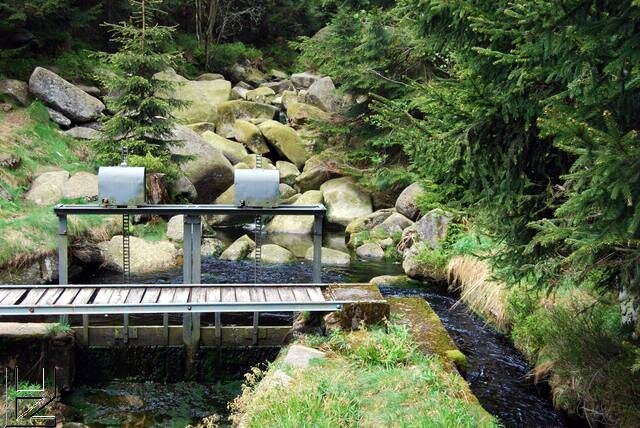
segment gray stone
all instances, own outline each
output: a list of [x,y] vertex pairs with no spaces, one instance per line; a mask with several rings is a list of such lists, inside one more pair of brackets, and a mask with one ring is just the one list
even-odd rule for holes
[[320,76],[307,72],[301,73],[295,73],[291,75],[291,80],[293,84],[296,88],[302,88],[306,89],[310,87],[310,86],[321,78]]
[[302,125],[306,123],[310,120],[323,121],[329,121],[331,117],[331,114],[313,105],[302,103],[295,101],[291,102],[287,101],[286,109],[289,120],[295,125]]
[[296,177],[300,176],[300,172],[297,167],[293,163],[285,161],[277,161],[275,166],[280,172],[280,181],[289,185],[290,186],[294,186],[296,181]]
[[204,73],[197,77],[195,80],[200,81],[206,81],[223,80],[224,78],[225,77],[221,74],[217,73]]
[[296,190],[294,189],[290,186],[284,183],[280,183],[279,186],[280,200],[284,200],[288,199],[297,194]]
[[396,212],[392,214],[380,224],[374,227],[372,230],[374,233],[378,232],[378,233],[382,232],[387,235],[391,235],[394,233],[401,232],[408,227],[414,224],[414,222],[410,220],[402,214]]
[[339,177],[342,175],[340,171],[340,162],[334,159],[328,157],[323,153],[312,156],[307,160],[301,173],[296,179],[295,184],[299,191],[303,192],[320,189],[321,185],[328,180]]
[[232,100],[246,100],[249,89],[247,89],[241,86],[237,85],[232,88],[230,98]]
[[[149,242],[134,236],[129,236],[131,256],[130,265],[131,273],[136,274],[142,274],[163,271],[175,267],[177,263],[178,251],[172,243],[168,241],[163,241]],[[118,272],[122,272],[123,248],[123,239],[121,234],[113,237],[110,241],[99,243],[98,248],[102,251],[105,262],[104,267]]]
[[[266,244],[261,246],[261,257],[260,262],[267,264],[279,264],[290,263],[296,260],[296,258],[292,252],[287,249],[275,244]],[[255,251],[249,256],[250,260],[255,258]]]
[[258,85],[266,81],[266,75],[256,68],[251,65],[239,64],[237,63],[232,66],[226,71],[230,77],[232,81],[241,82],[239,81],[247,82],[253,85]]
[[324,200],[327,207],[327,220],[331,223],[344,226],[346,227],[352,220],[361,216],[372,213],[372,205],[370,195],[362,190],[350,177],[343,177],[330,180],[322,184],[320,190],[322,191]]
[[[269,223],[265,229],[266,233],[282,233],[305,234],[310,234],[313,230],[314,216],[293,216],[277,215]],[[322,192],[318,191],[308,191],[301,195],[293,205],[305,205],[322,203]]]
[[418,287],[424,284],[419,281],[414,280],[405,275],[384,275],[380,276],[377,276],[371,279],[370,283],[378,287],[382,286],[407,287]]
[[273,82],[268,82],[261,84],[261,87],[265,87],[269,88],[273,90],[275,94],[280,94],[284,92],[284,91],[288,91],[295,90],[294,86],[290,80],[283,80],[279,81]]
[[248,101],[264,103],[269,103],[275,96],[274,90],[268,87],[261,86],[261,87],[247,91],[245,98]]
[[440,247],[440,241],[446,238],[449,224],[453,218],[452,214],[439,209],[435,209],[430,211],[411,226],[403,230],[402,241],[406,249],[414,245],[412,244],[425,242],[430,248],[435,249]]
[[306,99],[308,103],[317,107],[327,112],[331,112],[333,113],[342,111],[344,107],[342,100],[336,93],[336,89],[331,78],[329,77],[323,77],[312,84],[309,88],[306,95]]
[[78,84],[77,87],[88,94],[93,96],[97,98],[101,96],[101,90],[98,88],[94,86],[86,85],[82,84]]
[[[342,266],[349,265],[351,261],[351,257],[348,253],[330,248],[322,247],[321,252],[321,263],[324,265],[338,265]],[[310,247],[306,252],[305,259],[312,261],[313,259],[313,247]]]
[[326,354],[318,350],[301,345],[295,344],[288,349],[287,353],[283,359],[283,364],[285,364],[295,368],[305,368],[309,367],[313,360],[317,360],[326,358]]
[[266,120],[258,126],[268,143],[281,155],[285,157],[299,168],[303,166],[309,156],[304,146],[300,137],[294,129],[284,125],[279,122],[272,120]]
[[254,124],[245,120],[239,119],[235,121],[234,128],[234,138],[239,142],[245,145],[251,152],[263,155],[269,153],[269,149],[260,129]]
[[418,217],[419,213],[417,202],[417,197],[424,191],[419,183],[414,183],[403,190],[396,201],[395,208],[401,214],[405,215],[408,219],[414,220]]
[[0,94],[9,95],[23,106],[28,106],[31,101],[29,93],[29,88],[27,83],[19,80],[11,79],[0,80]]
[[383,222],[393,214],[394,214],[396,209],[390,208],[388,209],[383,209],[375,211],[375,212],[358,217],[351,221],[347,226],[345,232],[349,234],[357,233],[366,230],[370,230],[377,226]]
[[71,199],[80,198],[84,198],[87,200],[96,200],[98,195],[98,175],[85,172],[77,172],[70,177],[69,180],[64,183],[63,188],[63,197]]
[[36,97],[74,121],[79,122],[87,122],[95,119],[99,117],[105,107],[101,101],[83,91],[54,73],[41,67],[36,67],[29,80],[29,88],[31,93]]
[[362,259],[369,260],[381,260],[384,256],[384,251],[380,245],[376,243],[366,243],[356,248],[356,255]]
[[197,199],[197,192],[195,187],[187,177],[183,175],[178,178],[172,182],[170,187],[169,192],[172,198],[177,201],[181,200],[194,201]]
[[232,164],[236,164],[242,161],[248,154],[248,153],[244,146],[240,143],[232,141],[210,131],[206,131],[201,134],[202,138],[224,154],[224,155]]
[[67,136],[78,139],[91,140],[97,140],[101,138],[101,134],[100,131],[87,127],[78,126],[62,132]]
[[266,119],[272,119],[276,116],[278,109],[272,105],[241,100],[235,100],[222,103],[218,106],[218,117],[216,123],[216,133],[226,138],[233,138],[235,131],[235,123],[237,119],[241,119],[249,121],[257,119],[265,120]]
[[71,120],[69,119],[61,113],[53,109],[49,108],[47,108],[48,114],[49,114],[49,118],[55,123],[63,127],[67,127],[71,125]]
[[35,203],[37,205],[43,206],[55,204],[62,198],[64,185],[69,178],[69,173],[66,171],[54,171],[41,174],[34,181],[30,189],[25,195],[25,199]]
[[227,260],[238,260],[246,258],[255,248],[255,242],[250,238],[246,235],[239,238],[226,249],[222,253],[220,256],[220,259]]
[[220,239],[214,238],[203,238],[201,245],[201,255],[204,257],[217,257],[223,252],[225,245]]
[[184,228],[184,215],[177,215],[170,218],[167,224],[167,228],[166,235],[169,240],[179,242],[183,240]]

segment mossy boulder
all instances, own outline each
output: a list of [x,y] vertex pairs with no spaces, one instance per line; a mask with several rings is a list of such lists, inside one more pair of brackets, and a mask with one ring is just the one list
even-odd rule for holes
[[37,205],[42,206],[51,205],[56,203],[62,198],[64,186],[69,178],[69,173],[66,171],[49,171],[51,172],[46,172],[36,177],[29,190],[25,195],[25,199],[29,200]]
[[300,137],[294,129],[273,120],[268,120],[263,122],[258,126],[267,141],[280,155],[285,157],[299,168],[302,167],[309,157]]
[[285,161],[276,161],[276,167],[280,172],[280,181],[290,186],[294,186],[296,179],[300,174],[300,172],[297,167],[293,163]]
[[274,90],[268,87],[261,86],[261,87],[247,91],[245,98],[248,102],[249,101],[264,103],[268,103],[274,98],[276,94]]
[[255,119],[273,119],[279,110],[272,105],[247,101],[241,100],[233,100],[219,104],[217,108],[218,115],[216,123],[216,133],[226,138],[233,138],[235,131],[235,120],[240,119],[248,120]]
[[243,144],[253,153],[263,155],[269,153],[269,149],[260,129],[254,124],[248,121],[241,119],[237,119],[234,124],[234,138],[239,142]]
[[[304,234],[309,234],[313,232],[314,216],[293,216],[277,215],[269,223],[265,229],[266,233],[281,233]],[[308,191],[300,196],[293,205],[306,205],[323,203],[322,191]]]
[[343,164],[339,159],[339,155],[330,151],[326,151],[312,156],[305,162],[304,167],[300,175],[296,179],[296,187],[302,192],[319,189],[322,184],[328,180],[342,176]]
[[[324,265],[328,265],[345,266],[350,264],[351,258],[349,254],[342,251],[337,250],[330,248],[322,247],[321,252],[321,263]],[[307,249],[305,255],[305,259],[311,261],[313,260],[313,246]]]
[[347,226],[345,232],[349,234],[357,233],[366,230],[370,230],[383,222],[393,214],[395,213],[395,208],[388,208],[375,211],[375,212],[358,217],[351,221]]
[[410,278],[406,275],[383,275],[381,276],[377,276],[371,279],[370,282],[372,285],[379,286],[406,287],[414,288],[422,286],[424,284],[421,282]]
[[401,192],[396,201],[395,208],[401,214],[414,221],[419,215],[419,211],[417,199],[423,193],[423,189],[420,183],[413,183]]
[[384,257],[384,251],[380,245],[376,243],[370,242],[371,243],[366,243],[356,248],[356,255],[360,258],[366,260],[382,260]]
[[226,249],[222,253],[220,256],[220,259],[227,260],[240,260],[246,258],[255,248],[255,242],[250,238],[246,235],[239,238]]
[[[162,241],[150,242],[134,236],[129,237],[130,245],[130,250],[132,255],[130,268],[132,273],[137,274],[141,274],[164,271],[174,267],[177,263],[178,251],[174,245],[168,241]],[[113,237],[110,241],[99,243],[98,247],[102,253],[104,260],[103,266],[108,269],[120,272],[122,271],[123,251],[123,238],[120,234]]]
[[364,215],[372,213],[372,205],[370,195],[359,187],[351,177],[344,177],[330,180],[322,184],[320,190],[322,191],[324,200],[327,207],[327,218],[329,222],[337,225],[346,226],[353,220]]
[[202,138],[214,147],[223,153],[223,154],[232,164],[236,164],[242,161],[248,154],[248,153],[243,144],[232,141],[210,131],[206,131],[201,134]]
[[[294,124],[299,125],[303,124],[311,120],[327,121],[331,118],[330,114],[313,105],[302,103],[296,101],[292,102],[287,101],[286,106],[287,116]],[[283,97],[283,104],[284,102],[284,95]]]
[[403,230],[415,223],[403,215],[399,213],[393,213],[386,219],[381,223],[373,228],[371,232],[384,234],[390,236],[396,233],[402,233]]
[[305,89],[308,88],[315,82],[322,77],[309,72],[303,72],[301,73],[295,73],[291,75],[291,80],[293,84],[296,88],[301,88]]
[[[261,257],[260,262],[267,264],[281,264],[294,262],[296,259],[295,255],[287,249],[275,244],[266,244],[261,246]],[[255,250],[248,258],[255,258]]]

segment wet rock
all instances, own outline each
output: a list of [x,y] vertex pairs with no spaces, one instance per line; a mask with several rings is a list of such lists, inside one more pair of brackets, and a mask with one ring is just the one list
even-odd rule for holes
[[274,98],[276,94],[275,94],[274,90],[268,87],[261,86],[261,87],[247,91],[245,98],[248,101],[264,103],[268,103]]
[[[324,265],[332,265],[345,266],[350,264],[351,258],[349,254],[342,251],[337,250],[330,248],[322,247],[321,252],[321,263]],[[309,247],[306,252],[305,257],[306,260],[313,261],[313,247]]]
[[48,113],[49,117],[52,121],[60,126],[65,127],[67,127],[71,125],[71,120],[69,119],[61,113],[53,109],[49,108],[47,108]]
[[300,176],[300,172],[297,167],[293,163],[285,161],[277,161],[275,166],[280,172],[280,179],[281,183],[285,183],[290,186],[294,186],[296,181],[296,177]]
[[217,197],[232,184],[234,179],[233,166],[223,154],[193,131],[183,126],[176,126],[170,139],[179,143],[170,145],[169,149],[174,159],[181,160],[180,167],[187,178],[193,185],[197,192],[196,202],[208,203]]
[[20,156],[14,154],[8,153],[0,153],[0,167],[4,168],[13,169],[17,167],[18,167],[21,162],[21,160]]
[[296,344],[291,346],[290,346],[285,356],[282,361],[283,364],[288,365],[294,368],[305,368],[309,367],[313,360],[323,359],[326,358],[326,354],[318,350],[301,345]]
[[366,230],[370,230],[377,226],[383,222],[393,214],[395,213],[395,208],[390,208],[388,209],[383,209],[375,211],[375,212],[358,217],[351,221],[347,226],[345,232],[349,234],[357,233]]
[[356,248],[356,255],[360,258],[366,260],[382,260],[384,257],[384,251],[380,245],[376,243],[366,243]]
[[397,200],[395,205],[396,211],[410,219],[414,220],[418,217],[419,213],[417,202],[417,197],[424,191],[419,183],[413,183],[402,191]]
[[238,260],[246,258],[255,248],[255,243],[248,235],[244,235],[239,238],[226,249],[225,249],[220,256],[220,259],[227,260]]
[[[136,274],[142,274],[163,271],[174,267],[177,263],[178,251],[172,243],[168,241],[149,242],[134,236],[129,237],[130,243],[131,258],[130,262],[131,273]],[[102,251],[105,262],[104,267],[118,272],[122,272],[123,248],[123,239],[121,235],[116,235],[110,241],[99,243],[98,248]]]
[[[277,215],[269,223],[265,229],[266,233],[281,233],[304,234],[309,234],[313,232],[314,216],[291,216]],[[323,203],[322,193],[319,191],[308,191],[301,195],[300,198],[292,205],[306,205]]]
[[223,153],[224,155],[232,164],[236,164],[242,161],[248,154],[248,153],[242,144],[229,140],[210,131],[206,131],[201,134],[202,138],[214,147]]
[[62,197],[71,199],[78,198],[84,198],[87,200],[96,200],[98,195],[98,175],[86,172],[77,172],[70,177],[69,180],[64,183]]
[[25,107],[29,105],[31,101],[29,93],[29,88],[27,83],[19,80],[11,79],[4,79],[0,81],[0,95],[7,95],[9,96]]
[[225,80],[202,80],[190,81],[179,75],[174,70],[170,69],[153,76],[158,79],[175,82],[177,83],[168,97],[187,102],[186,106],[175,110],[173,115],[185,123],[215,122],[217,117],[217,106],[229,100],[231,91],[231,83]]
[[235,131],[235,123],[237,119],[249,120],[254,119],[272,119],[276,116],[278,109],[272,105],[241,100],[234,100],[221,103],[218,107],[218,117],[216,123],[216,133],[226,138],[233,138]]
[[34,96],[59,111],[72,120],[78,122],[88,122],[97,118],[105,108],[104,104],[99,100],[83,91],[54,73],[41,67],[36,67],[29,80],[29,90]]
[[[272,244],[266,244],[261,246],[261,263],[270,264],[279,264],[290,263],[296,260],[296,258],[292,252],[278,245]],[[248,257],[251,259],[255,258],[255,251]]]
[[266,120],[258,126],[268,143],[275,148],[278,153],[286,158],[299,168],[302,167],[309,156],[303,144],[301,139],[295,130],[276,121],[272,120]]
[[67,136],[78,139],[91,140],[97,140],[101,138],[101,134],[100,131],[87,127],[78,126],[62,132]]
[[310,87],[310,86],[321,78],[320,76],[307,72],[301,73],[295,73],[291,75],[291,80],[293,84],[296,88],[302,88],[306,89]]
[[327,219],[331,223],[346,227],[352,220],[361,216],[372,213],[372,206],[369,194],[365,192],[349,177],[345,177],[330,180],[322,184],[320,190],[322,191],[324,200],[327,207]]
[[245,120],[239,119],[235,121],[234,128],[234,138],[239,142],[245,145],[251,152],[263,155],[269,153],[269,149],[260,129],[254,124]]
[[69,178],[69,173],[66,171],[50,171],[37,176],[30,189],[26,194],[24,198],[38,205],[42,206],[55,204],[57,202],[62,198],[64,185]]

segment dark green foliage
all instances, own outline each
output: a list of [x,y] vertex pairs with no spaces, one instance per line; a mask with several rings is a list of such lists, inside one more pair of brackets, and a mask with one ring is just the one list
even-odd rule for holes
[[104,24],[112,31],[112,40],[120,45],[118,52],[102,56],[106,64],[114,73],[105,73],[102,77],[104,84],[113,95],[107,97],[107,106],[115,114],[103,121],[105,138],[95,143],[97,160],[103,164],[118,164],[121,157],[121,147],[126,146],[130,154],[129,165],[145,166],[152,171],[172,173],[174,168],[170,163],[168,146],[175,121],[172,113],[173,109],[182,105],[179,101],[162,97],[161,93],[168,93],[174,88],[175,83],[155,78],[154,74],[176,65],[179,59],[179,53],[163,51],[171,37],[174,27],[159,26],[153,23],[153,15],[158,11],[154,8],[159,2],[152,0],[132,2],[135,9],[130,21],[117,24]]

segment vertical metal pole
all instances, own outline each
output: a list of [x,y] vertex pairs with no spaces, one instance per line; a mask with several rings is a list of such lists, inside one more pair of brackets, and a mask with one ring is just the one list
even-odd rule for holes
[[82,315],[83,330],[83,334],[85,346],[88,347],[90,346],[89,331],[89,315],[85,314]]
[[[192,243],[191,247],[192,255],[192,273],[191,284],[201,284],[201,239],[202,235],[201,218],[200,216],[194,216],[192,219]],[[194,347],[198,346],[200,339],[200,313],[193,313],[189,314],[191,318],[191,341]]]
[[[58,267],[59,285],[68,285],[68,231],[67,214],[60,214],[58,217]],[[68,323],[68,315],[64,314],[59,316],[59,322],[64,324]]]
[[[183,239],[184,247],[184,267],[183,278],[185,286],[192,284],[199,284],[201,280],[200,270],[201,258],[200,254],[201,248],[201,220],[200,216],[190,216],[188,215],[184,217],[184,235]],[[195,366],[197,353],[200,337],[200,318],[199,314],[187,313],[183,313],[183,342],[187,349],[187,366],[186,368],[187,376],[192,377],[195,373]]]
[[192,272],[193,266],[192,255],[192,230],[191,217],[186,215],[185,214],[183,222],[183,284],[190,284],[192,281]]
[[315,214],[314,217],[314,224],[313,255],[313,283],[318,284],[322,283],[321,272],[322,262],[321,258],[323,231],[323,215]]

